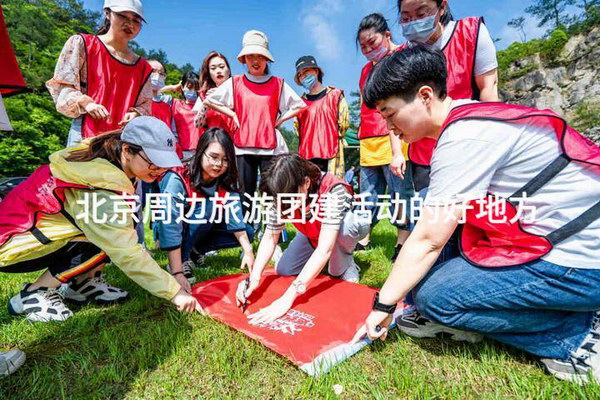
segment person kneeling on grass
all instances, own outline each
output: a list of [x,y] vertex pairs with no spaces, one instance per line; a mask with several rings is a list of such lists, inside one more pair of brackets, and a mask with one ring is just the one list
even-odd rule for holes
[[[248,316],[251,324],[269,323],[282,316],[290,309],[296,297],[304,293],[311,282],[329,261],[329,273],[333,276],[351,282],[359,282],[359,269],[354,260],[353,253],[357,243],[368,234],[370,221],[352,211],[352,189],[347,183],[329,173],[322,173],[317,165],[302,158],[296,154],[287,154],[276,157],[264,175],[261,184],[262,193],[273,197],[275,204],[268,210],[267,221],[267,228],[258,248],[255,265],[250,274],[248,288],[244,280],[239,284],[236,294],[237,302],[241,304],[259,287],[262,273],[272,256],[284,225],[281,221],[286,219],[297,221],[293,223],[299,231],[275,266],[276,274],[297,277],[283,296],[258,312]],[[278,194],[293,194],[295,200],[301,199],[296,204],[286,208],[286,200],[277,201]],[[313,202],[318,207],[309,207],[307,202]]]
[[[190,283],[196,282],[191,269],[195,266],[191,258],[192,249],[202,255],[215,250],[240,246],[244,249],[241,268],[253,268],[254,256],[251,242],[253,238],[253,228],[243,221],[242,209],[238,191],[238,174],[235,162],[235,152],[233,143],[229,135],[222,129],[213,127],[208,129],[199,140],[196,152],[189,164],[169,170],[159,182],[161,193],[168,195],[167,201],[171,203],[169,222],[159,221],[153,226],[162,250],[166,250],[168,254],[170,272],[187,291],[191,292]],[[181,211],[185,211],[187,222],[182,221]],[[186,201],[197,197],[200,201]],[[222,207],[221,213],[214,207]]]
[[[431,162],[431,181],[421,217],[395,262],[389,277],[375,299],[372,312],[355,338],[366,335],[373,339],[386,337],[396,303],[412,289],[418,313],[397,319],[400,330],[412,336],[431,337],[440,332],[448,332],[456,338],[474,341],[483,335],[539,356],[549,371],[558,378],[581,382],[600,378],[600,194],[600,148],[570,127],[555,112],[499,103],[481,103],[471,100],[454,100],[446,95],[446,61],[441,51],[422,45],[414,45],[389,57],[376,67],[363,92],[366,105],[377,108],[393,131],[410,144],[427,136],[438,141]],[[431,268],[441,251],[463,217],[460,256]]]
[[[197,301],[183,290],[178,282],[157,264],[138,242],[130,213],[123,212],[122,195],[134,195],[133,180],[139,179],[149,183],[155,180],[170,167],[182,166],[175,152],[175,138],[166,125],[155,117],[137,117],[122,130],[110,132],[50,155],[50,165],[42,165],[26,180],[10,192],[0,204],[0,272],[23,273],[41,270],[46,270],[34,283],[25,284],[22,290],[9,301],[9,312],[14,315],[25,314],[30,321],[63,321],[71,317],[72,313],[63,302],[63,297],[78,302],[93,301],[105,303],[122,299],[126,292],[108,285],[99,274],[106,263],[110,260],[134,281],[154,295],[171,301],[181,311],[202,311]],[[67,289],[61,292],[57,290],[61,284],[67,284]]]

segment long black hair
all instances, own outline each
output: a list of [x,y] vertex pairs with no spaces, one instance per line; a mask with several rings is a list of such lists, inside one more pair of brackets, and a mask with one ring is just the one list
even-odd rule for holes
[[196,73],[192,71],[187,71],[183,76],[181,82],[181,87],[182,95],[184,89],[188,83],[192,84],[197,92],[200,88],[199,77]]
[[[447,4],[446,11],[440,18],[440,21],[443,26],[445,26],[451,21],[454,19],[449,6]],[[398,11],[399,17],[401,13],[401,9],[402,1],[404,0],[397,0]],[[443,0],[429,0],[431,1],[435,1],[438,8],[442,6]]]
[[110,12],[111,12],[110,8],[104,8],[104,19],[102,24],[98,30],[97,29],[96,35],[103,35],[107,33],[110,29],[111,25],[110,20]]
[[218,179],[220,185],[229,192],[239,192],[239,177],[236,162],[235,151],[233,142],[230,136],[222,128],[212,127],[205,131],[199,140],[194,157],[190,163],[190,173],[192,185],[195,191],[200,191],[202,186],[210,183],[203,180],[202,169],[202,163],[205,151],[211,143],[216,142],[220,144],[224,151],[228,161],[228,165],[226,171]]
[[357,48],[360,43],[360,34],[364,31],[372,29],[377,33],[384,34],[390,30],[388,23],[384,16],[380,13],[372,13],[363,18],[360,23],[357,31],[356,38],[356,42]]

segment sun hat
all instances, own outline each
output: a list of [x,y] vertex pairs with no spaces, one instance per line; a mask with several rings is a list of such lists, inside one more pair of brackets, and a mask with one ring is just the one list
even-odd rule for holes
[[272,62],[276,62],[273,57],[269,50],[269,42],[267,36],[262,32],[255,30],[250,30],[245,33],[243,37],[242,44],[242,49],[238,55],[237,59],[240,63],[244,63],[244,56],[251,54],[257,54],[261,55],[265,57]]

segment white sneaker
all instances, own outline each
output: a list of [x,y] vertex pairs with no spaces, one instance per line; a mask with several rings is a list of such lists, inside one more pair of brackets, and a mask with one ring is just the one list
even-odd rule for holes
[[550,373],[559,379],[574,382],[581,385],[587,384],[592,382],[596,383],[600,383],[600,312],[597,312],[593,322],[590,331],[578,349],[575,350],[567,360],[543,358],[540,360],[545,366],[549,373]]
[[360,269],[357,264],[353,261],[352,263],[340,277],[338,278],[352,283],[358,283],[360,279]]
[[451,335],[451,339],[457,341],[466,341],[472,343],[477,343],[483,340],[483,336],[479,333],[464,331],[445,326],[431,321],[420,314],[419,312],[415,311],[415,312],[399,316],[396,320],[396,324],[400,330],[410,336],[420,338],[433,338],[441,333],[445,333]]
[[44,287],[32,291],[28,291],[30,284],[25,284],[22,290],[9,301],[8,307],[10,315],[17,315],[26,314],[27,321],[36,322],[65,321],[74,314],[68,309],[64,303],[62,294],[56,289],[51,289]]
[[101,272],[97,272],[94,277],[86,279],[79,283],[73,282],[63,286],[63,295],[67,300],[79,303],[92,302],[106,305],[121,302],[127,299],[128,295],[128,292],[110,285],[106,281]]
[[24,364],[26,358],[25,353],[19,350],[12,350],[4,352],[0,352],[0,377],[4,377],[9,375],[13,373]]

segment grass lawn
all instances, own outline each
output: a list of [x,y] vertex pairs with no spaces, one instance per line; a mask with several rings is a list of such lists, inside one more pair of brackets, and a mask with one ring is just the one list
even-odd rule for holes
[[[386,341],[369,347],[320,378],[310,378],[284,359],[259,344],[221,324],[199,315],[182,315],[167,303],[150,295],[130,281],[115,266],[107,268],[108,281],[131,292],[131,299],[126,303],[109,307],[87,306],[76,309],[74,317],[64,323],[30,324],[23,318],[10,317],[5,305],[24,283],[33,280],[38,274],[20,275],[0,274],[0,349],[19,348],[27,353],[27,364],[13,376],[0,380],[0,399],[199,399],[210,398],[297,399],[336,398],[332,387],[337,384],[345,387],[339,398],[466,399],[482,399],[511,398],[538,399],[600,398],[600,386],[582,387],[557,380],[545,373],[536,359],[522,352],[489,340],[476,345],[457,343],[447,339],[413,339],[395,330]],[[361,283],[378,287],[382,285],[390,268],[389,260],[395,240],[394,230],[386,221],[375,228],[372,240],[376,247],[369,252],[355,255],[361,269]],[[197,272],[198,279],[202,280],[239,272],[239,249],[220,252],[207,260],[211,267]],[[161,265],[166,265],[166,255],[159,252],[157,256]]]

